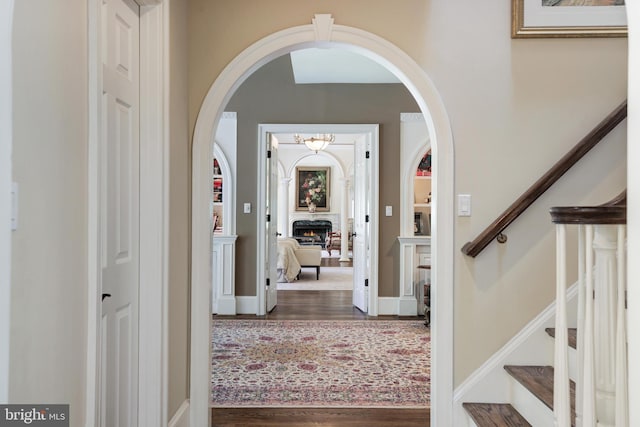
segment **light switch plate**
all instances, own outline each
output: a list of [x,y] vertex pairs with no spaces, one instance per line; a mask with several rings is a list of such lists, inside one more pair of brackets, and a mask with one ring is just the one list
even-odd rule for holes
[[467,194],[459,194],[458,197],[458,216],[471,216],[471,195]]
[[251,213],[251,203],[244,203],[244,207],[243,212],[246,213]]
[[390,217],[391,215],[392,217],[392,206],[385,206],[385,215]]

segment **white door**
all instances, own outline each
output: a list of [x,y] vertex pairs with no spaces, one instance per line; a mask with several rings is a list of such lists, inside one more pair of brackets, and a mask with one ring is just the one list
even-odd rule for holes
[[267,168],[267,181],[266,186],[267,190],[266,221],[267,244],[266,271],[265,277],[267,277],[266,292],[266,311],[269,312],[273,310],[277,303],[277,241],[278,233],[277,226],[278,222],[277,220],[278,200],[277,196],[278,188],[278,172],[277,168],[278,150],[277,141],[271,134],[267,139],[268,143]]
[[353,305],[363,312],[367,313],[368,307],[369,254],[368,231],[370,178],[369,163],[370,165],[369,152],[369,141],[356,141],[354,148],[354,192],[353,251]]
[[103,427],[134,427],[138,422],[138,346],[139,240],[139,7],[132,2],[120,0],[102,0],[102,11],[102,84],[101,155],[101,225],[102,290],[103,296],[101,324],[101,397],[100,420]]

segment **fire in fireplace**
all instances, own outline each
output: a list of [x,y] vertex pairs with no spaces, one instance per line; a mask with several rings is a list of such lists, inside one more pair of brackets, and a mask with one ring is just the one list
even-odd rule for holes
[[292,225],[292,236],[302,244],[306,244],[321,245],[324,249],[325,245],[325,238],[328,232],[332,231],[332,225],[331,221],[325,220],[295,220]]

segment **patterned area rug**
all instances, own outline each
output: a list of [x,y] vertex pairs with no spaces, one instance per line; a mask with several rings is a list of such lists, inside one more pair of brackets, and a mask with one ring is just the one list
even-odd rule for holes
[[421,408],[429,406],[430,388],[430,334],[422,321],[320,321],[290,320],[273,321],[265,320],[213,320],[212,386],[211,405],[215,407],[403,407]]

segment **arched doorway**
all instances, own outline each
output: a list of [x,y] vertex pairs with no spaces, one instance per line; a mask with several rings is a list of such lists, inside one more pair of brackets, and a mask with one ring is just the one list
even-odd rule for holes
[[208,256],[210,221],[208,213],[209,189],[210,142],[225,105],[239,85],[256,69],[278,56],[301,47],[334,44],[366,56],[390,69],[411,92],[425,117],[428,126],[434,154],[433,167],[434,171],[433,266],[434,283],[450,284],[433,292],[432,362],[432,425],[450,425],[452,408],[453,316],[452,310],[453,302],[452,282],[453,278],[453,141],[448,117],[437,90],[427,75],[411,58],[394,45],[376,35],[352,27],[334,26],[330,15],[316,15],[312,24],[282,30],[259,41],[245,50],[228,65],[211,87],[204,101],[196,122],[193,153],[192,280],[191,386],[191,420],[198,425],[206,425],[208,416],[210,331],[208,295],[211,274]]

